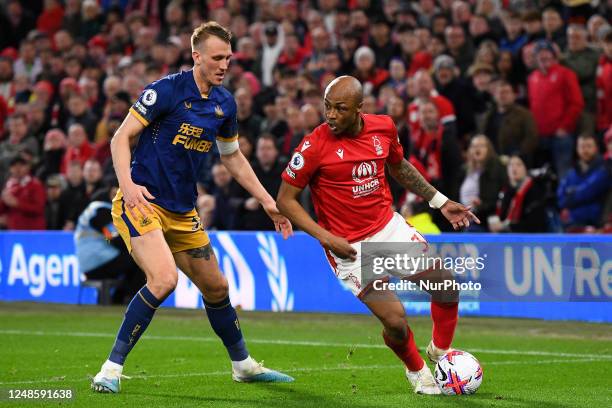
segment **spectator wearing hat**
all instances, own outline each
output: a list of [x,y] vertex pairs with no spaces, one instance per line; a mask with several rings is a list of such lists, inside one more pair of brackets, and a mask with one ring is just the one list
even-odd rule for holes
[[365,46],[361,46],[356,51],[354,55],[354,62],[356,67],[354,75],[363,85],[365,95],[377,95],[380,88],[389,78],[389,73],[385,69],[377,68],[375,55],[371,48]]
[[495,77],[495,70],[492,65],[484,63],[474,63],[468,70],[467,74],[471,79],[470,84],[472,92],[471,99],[473,100],[475,119],[476,128],[479,128],[482,124],[484,116],[494,103],[492,97],[492,93],[493,81]]
[[84,0],[81,6],[81,14],[82,18],[80,28],[80,36],[86,40],[89,40],[101,31],[104,23],[104,16],[97,0]]
[[612,30],[609,30],[602,40],[603,48],[603,54],[601,55],[597,69],[596,85],[597,93],[597,108],[596,127],[598,132],[602,133],[612,125]]
[[285,40],[283,27],[273,22],[266,23],[264,30],[264,37],[262,41],[262,54],[261,59],[262,81],[264,86],[273,86],[273,71],[279,57],[284,47]]
[[586,227],[598,226],[601,220],[603,204],[612,184],[612,180],[601,156],[598,151],[598,145],[595,137],[589,134],[581,134],[578,139],[576,148],[578,160],[574,168],[570,169],[566,176],[561,179],[557,191],[558,204],[561,209],[561,219],[566,230],[579,232]]
[[588,46],[588,34],[586,29],[583,25],[572,24],[567,29],[567,50],[561,59],[563,65],[574,71],[577,76],[582,94],[585,103],[584,110],[580,118],[578,132],[593,132],[595,128],[596,96],[596,73],[600,55],[599,52]]
[[434,75],[437,85],[437,91],[451,102],[455,110],[458,136],[462,139],[468,134],[475,130],[475,103],[476,101],[474,89],[467,83],[463,79],[459,78],[459,70],[452,57],[445,55],[439,55],[434,61]]
[[510,83],[500,79],[494,85],[494,93],[495,106],[491,107],[485,115],[482,126],[479,131],[491,139],[499,154],[508,156],[516,152],[521,153],[524,163],[529,167],[532,163],[533,155],[538,145],[538,137],[536,125],[533,115],[529,110],[515,103],[516,95]]
[[46,225],[46,229],[51,230],[61,230],[64,225],[61,212],[61,202],[60,198],[65,182],[61,175],[57,174],[52,174],[47,179],[45,183],[46,189],[45,217]]
[[573,71],[559,64],[557,58],[556,51],[551,42],[542,39],[536,44],[535,53],[537,69],[528,76],[528,96],[530,108],[534,115],[540,139],[536,160],[538,166],[551,161],[558,176],[562,179],[572,166],[572,160],[574,141],[573,135],[576,130],[577,122],[584,106],[584,102],[576,75]]
[[45,106],[45,107],[49,106],[54,95],[54,88],[53,84],[49,81],[45,80],[41,80],[36,82],[33,88],[33,91],[29,98],[28,102],[32,102],[41,104]]
[[19,155],[17,155],[10,161],[9,170],[9,177],[4,186],[0,198],[0,224],[11,230],[45,230],[45,225],[44,209],[45,205],[45,190],[41,182],[36,178],[30,175],[31,165],[27,160]]

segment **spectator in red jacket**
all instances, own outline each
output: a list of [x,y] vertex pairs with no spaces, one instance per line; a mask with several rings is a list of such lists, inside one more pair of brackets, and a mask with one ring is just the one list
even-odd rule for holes
[[69,164],[74,161],[79,161],[82,167],[86,161],[94,156],[96,152],[93,146],[89,143],[85,129],[80,123],[73,123],[68,130],[68,145],[63,160],[61,168],[61,172],[65,175]]
[[31,165],[24,157],[17,156],[11,160],[9,170],[10,176],[5,185],[2,191],[0,201],[0,224],[11,230],[45,230],[45,208],[46,194],[42,183],[36,178],[30,175]]
[[550,41],[540,40],[535,47],[535,57],[537,69],[530,74],[528,80],[528,95],[530,108],[534,115],[540,138],[539,148],[536,159],[536,165],[552,162],[559,177],[563,177],[572,166],[574,139],[573,133],[575,132],[577,121],[584,107],[584,102],[576,75],[573,71],[559,64],[554,46]]
[[612,29],[605,36],[602,41],[603,47],[603,53],[600,58],[597,70],[596,86],[597,88],[597,130],[603,134],[612,124]]
[[454,107],[450,101],[445,97],[438,94],[434,87],[434,83],[430,73],[424,70],[419,70],[414,77],[416,97],[408,106],[408,122],[411,136],[417,134],[421,129],[419,110],[420,105],[424,102],[431,101],[436,105],[441,123],[452,131],[455,136],[456,132],[456,119]]
[[60,1],[56,0],[46,0],[44,3],[44,9],[42,13],[38,17],[36,26],[38,30],[48,34],[52,35],[61,28],[64,14],[64,9]]

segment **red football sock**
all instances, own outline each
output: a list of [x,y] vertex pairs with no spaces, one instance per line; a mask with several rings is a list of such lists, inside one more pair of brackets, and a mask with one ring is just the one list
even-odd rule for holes
[[407,327],[407,338],[403,343],[399,343],[387,335],[383,329],[383,338],[385,343],[404,363],[410,371],[418,371],[424,367],[424,359],[420,356],[419,351],[415,343],[413,334],[409,327]]
[[433,301],[431,303],[431,315],[433,322],[433,330],[432,337],[435,346],[441,349],[448,349],[452,342],[458,318],[458,303],[445,303]]

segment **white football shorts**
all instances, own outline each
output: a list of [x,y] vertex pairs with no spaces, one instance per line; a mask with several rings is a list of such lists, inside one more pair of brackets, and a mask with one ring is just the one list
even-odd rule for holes
[[[327,258],[336,276],[344,286],[350,289],[354,295],[361,299],[365,294],[369,288],[362,283],[362,279],[361,260],[362,262],[361,244],[366,242],[397,243],[421,242],[425,245],[412,245],[408,246],[410,253],[406,254],[410,257],[421,257],[427,247],[427,242],[424,237],[399,214],[394,212],[392,219],[386,224],[384,228],[372,236],[351,244],[351,245],[357,252],[355,261],[339,258],[330,251],[326,250]],[[424,263],[422,268],[416,270],[412,270],[410,276],[423,272],[427,270]],[[394,273],[393,276],[403,277]],[[382,274],[379,278],[386,278]]]

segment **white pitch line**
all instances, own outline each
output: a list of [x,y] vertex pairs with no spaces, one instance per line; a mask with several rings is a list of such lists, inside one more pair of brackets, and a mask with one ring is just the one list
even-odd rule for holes
[[[392,365],[377,365],[355,366],[344,365],[335,367],[309,367],[281,369],[280,371],[287,373],[301,373],[320,372],[339,371],[386,370],[391,369],[402,370],[400,363]],[[194,377],[231,376],[231,371],[212,371],[210,372],[182,373],[168,374],[136,375],[130,376],[130,379],[142,379],[146,380],[151,379],[179,378]],[[597,361],[599,360],[589,358],[589,359],[552,360],[512,361],[503,361],[484,363],[483,366],[486,367],[497,365],[533,365],[546,364],[569,363],[581,363]],[[55,377],[49,379],[6,382],[0,382],[0,386],[10,385],[25,384],[62,383],[82,382],[87,378],[72,378],[68,379]]]
[[[380,344],[347,343],[310,341],[288,340],[258,339],[249,338],[245,341],[254,344],[279,345],[303,346],[326,347],[386,349],[386,345]],[[480,349],[476,348],[469,351],[476,353],[510,355],[522,355],[539,356],[562,357],[588,358],[597,359],[612,360],[612,355],[598,354],[587,354],[543,351],[535,350],[514,350]],[[116,334],[89,332],[55,332],[16,330],[5,329],[0,331],[0,334],[11,335],[23,335],[40,336],[83,337],[116,338]],[[168,336],[144,335],[143,338],[151,340],[176,341],[219,342],[219,338],[213,337]]]

